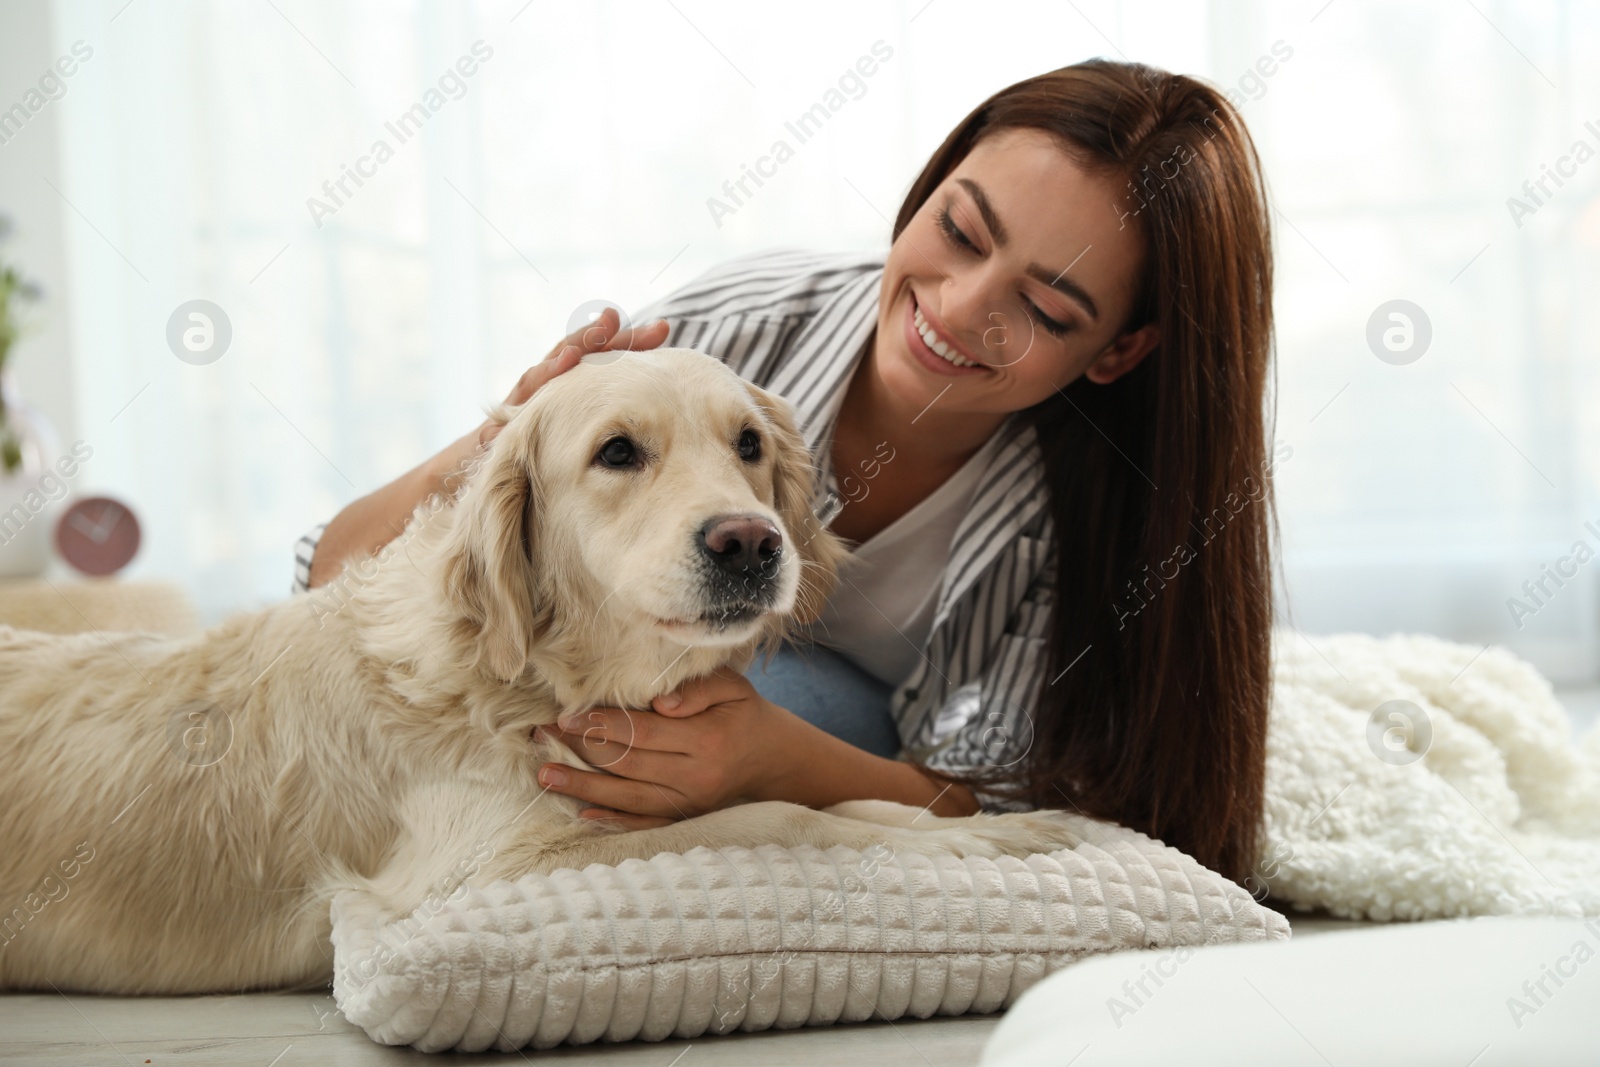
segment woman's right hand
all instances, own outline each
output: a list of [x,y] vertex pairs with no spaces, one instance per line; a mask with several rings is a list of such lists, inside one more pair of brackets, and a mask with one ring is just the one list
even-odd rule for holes
[[[577,365],[585,355],[601,351],[622,350],[640,351],[656,348],[664,342],[669,331],[666,320],[659,320],[646,326],[619,330],[620,318],[615,308],[606,307],[595,321],[581,328],[559,342],[544,359],[527,369],[507,396],[505,403],[514,406],[524,404],[546,382]],[[448,492],[456,488],[453,479],[473,457],[489,445],[505,424],[491,417],[439,453],[430,463],[440,486]]]

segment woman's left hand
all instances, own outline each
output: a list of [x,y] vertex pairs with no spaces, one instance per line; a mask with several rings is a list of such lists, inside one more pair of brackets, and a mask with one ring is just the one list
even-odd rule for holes
[[611,820],[630,830],[661,826],[723,807],[738,798],[770,799],[813,746],[815,728],[761,696],[743,675],[724,667],[656,698],[645,712],[601,706],[563,716],[558,724],[539,729],[564,743],[599,771],[587,771],[549,762],[539,770],[539,782],[550,790],[588,803],[581,817]]

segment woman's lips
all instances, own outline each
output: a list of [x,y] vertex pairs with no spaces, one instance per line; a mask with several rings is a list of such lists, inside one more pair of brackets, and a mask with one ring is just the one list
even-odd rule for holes
[[903,334],[909,351],[917,362],[931,372],[952,377],[979,375],[991,372],[990,368],[981,364],[974,366],[958,366],[930,349],[916,328],[914,319],[918,306],[914,295],[908,293],[907,310],[904,316]]

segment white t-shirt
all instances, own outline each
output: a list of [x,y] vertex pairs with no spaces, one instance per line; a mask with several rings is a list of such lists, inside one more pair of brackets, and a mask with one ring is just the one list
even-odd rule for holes
[[[933,492],[879,532],[851,548],[853,559],[842,567],[839,581],[817,622],[808,629],[812,641],[835,650],[887,684],[898,687],[913,672],[931,630],[936,603],[954,533],[968,509],[973,494],[990,457],[995,439],[993,435],[969,460]],[[878,477],[893,477],[892,463],[884,467]],[[872,482],[864,481],[869,493]]]

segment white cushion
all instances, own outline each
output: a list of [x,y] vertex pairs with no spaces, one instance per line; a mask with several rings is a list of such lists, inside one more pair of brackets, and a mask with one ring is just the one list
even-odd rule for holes
[[380,1043],[413,1045],[425,1051],[542,1048],[564,1043],[679,1037],[872,1019],[998,1011],[1045,974],[1079,958],[1125,949],[1287,938],[1288,921],[1185,854],[1130,830],[1077,817],[1084,843],[1053,854],[993,861],[896,854],[882,863],[850,849],[706,849],[499,882],[420,909],[409,919],[381,926],[366,897],[347,892],[334,901],[335,997],[343,1014]]

